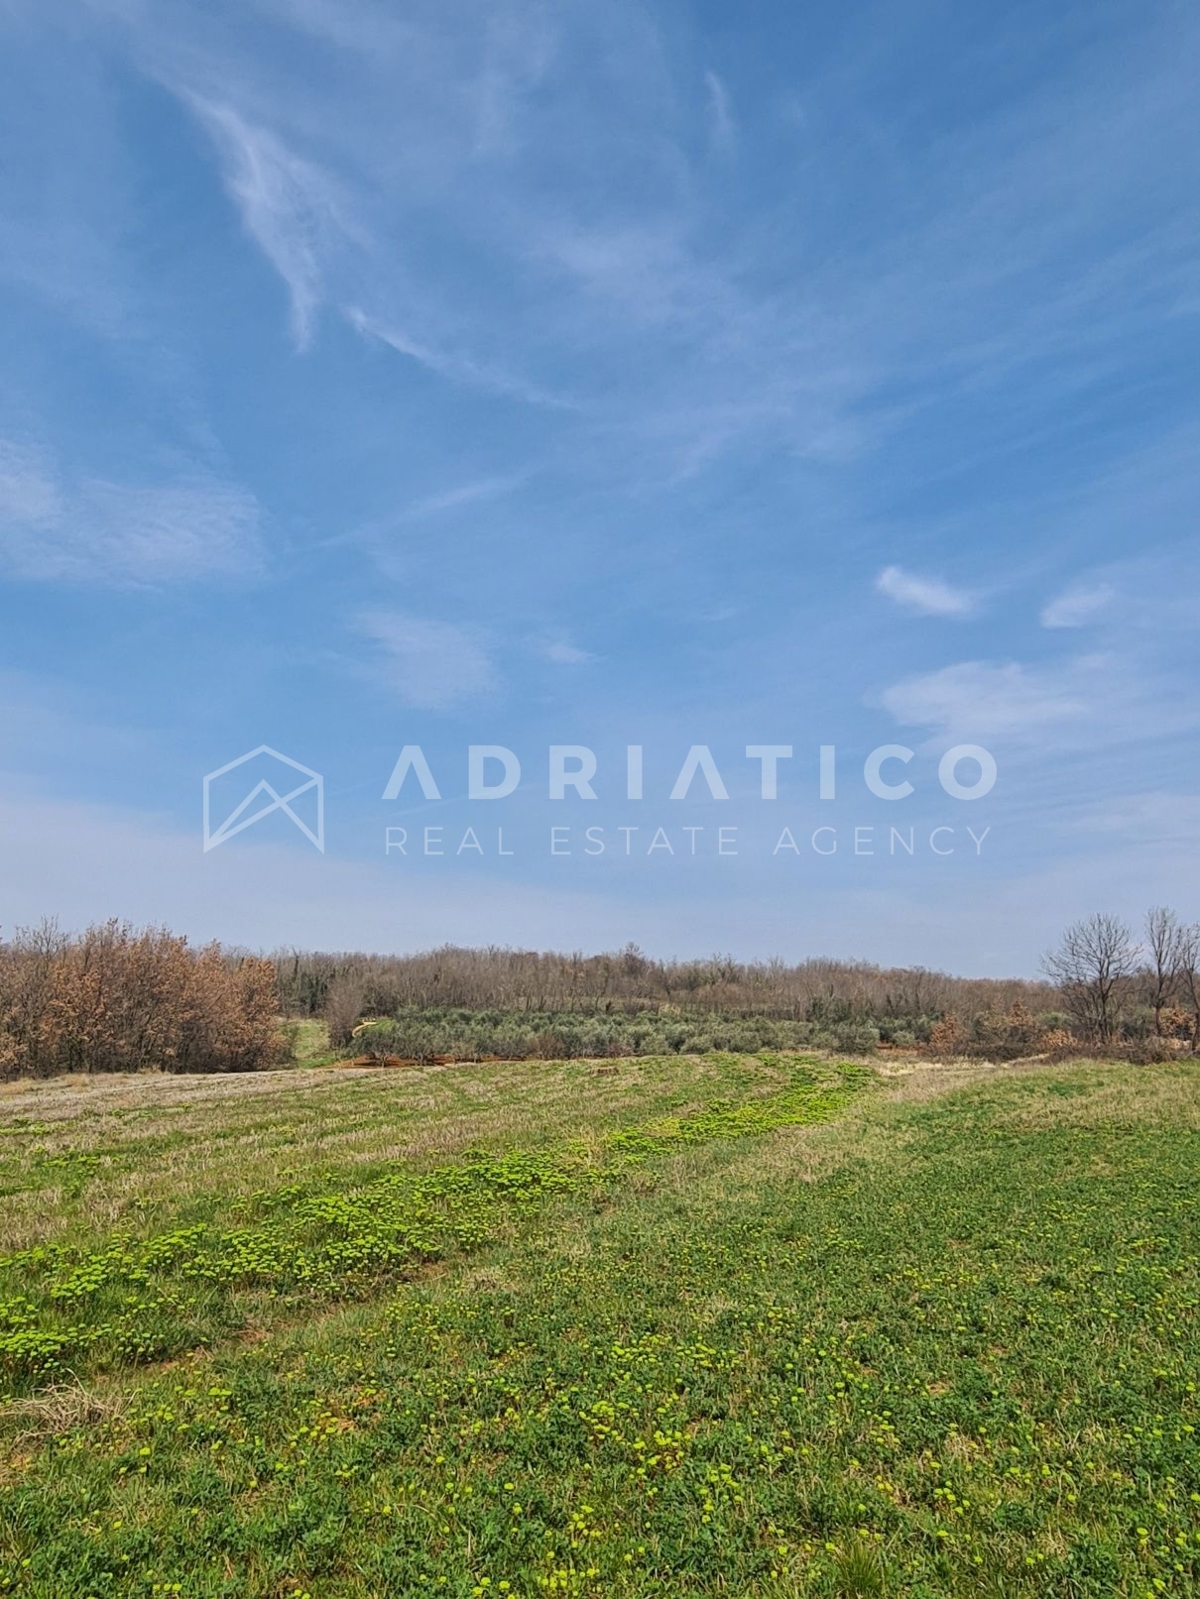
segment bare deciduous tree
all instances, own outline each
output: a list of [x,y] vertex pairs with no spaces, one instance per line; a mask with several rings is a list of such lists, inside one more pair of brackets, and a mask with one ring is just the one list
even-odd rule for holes
[[1145,920],[1145,942],[1150,964],[1150,1002],[1154,1012],[1155,1034],[1160,1037],[1163,1033],[1162,1021],[1164,1009],[1171,1003],[1179,986],[1181,962],[1184,949],[1185,930],[1174,911],[1162,906],[1148,910]]
[[1200,925],[1194,923],[1182,927],[1180,931],[1177,968],[1179,988],[1191,1011],[1191,1046],[1194,1051],[1200,1050]]
[[325,1017],[328,1025],[330,1042],[337,1049],[349,1043],[354,1028],[362,1018],[366,1000],[367,985],[364,975],[351,971],[337,973],[329,982],[325,1004]]
[[1129,927],[1116,916],[1096,914],[1068,928],[1058,948],[1044,956],[1043,969],[1060,990],[1065,1005],[1086,1037],[1105,1046],[1113,1041],[1120,1009],[1123,986],[1136,970],[1139,951]]

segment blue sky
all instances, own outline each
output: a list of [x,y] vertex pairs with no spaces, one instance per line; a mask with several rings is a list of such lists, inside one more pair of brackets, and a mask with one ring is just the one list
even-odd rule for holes
[[[561,4],[347,0],[0,0],[0,925],[121,915],[254,945],[409,948],[450,940],[596,950],[635,939],[657,954],[836,954],[981,972],[1029,972],[1067,919],[1165,901],[1198,915],[1196,625],[1200,18],[1184,4]],[[201,777],[264,742],[325,774],[325,855],[278,814],[205,855],[200,836]],[[938,758],[960,742],[985,745],[1000,770],[993,792],[966,805],[937,787]],[[385,826],[475,828],[485,855],[384,856]],[[507,801],[466,800],[467,746],[516,750],[524,781]],[[547,799],[547,748],[558,742],[596,750],[596,801]],[[891,742],[911,748],[912,797],[884,803],[863,787],[865,754]],[[422,745],[444,799],[379,798],[402,745]],[[690,745],[710,746],[731,796],[666,799]],[[747,744],[791,744],[776,802],[762,800]],[[604,856],[550,855],[550,825],[606,828]],[[620,854],[618,826],[665,827],[676,854]],[[817,799],[817,749],[838,747],[838,798]],[[626,745],[645,748],[646,799],[625,800]],[[892,824],[918,836],[913,858],[881,847]],[[927,848],[936,826],[957,828],[953,857]],[[717,857],[716,827],[737,827],[738,857]],[[810,834],[835,826],[838,853],[818,859]],[[705,828],[693,857],[679,829]],[[803,848],[774,850],[785,825]],[[499,825],[514,855],[490,852]]]

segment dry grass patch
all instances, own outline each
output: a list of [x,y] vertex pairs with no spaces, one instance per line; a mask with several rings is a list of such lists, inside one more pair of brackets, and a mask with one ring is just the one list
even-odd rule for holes
[[1115,1128],[1135,1126],[1159,1126],[1200,1132],[1200,1066],[1191,1064],[1140,1066],[1082,1063],[1068,1072],[1056,1067],[1057,1082],[1050,1084],[1047,1094],[1028,1095],[998,1116],[998,1125],[1034,1131],[1056,1128]]
[[114,1420],[125,1411],[129,1397],[115,1389],[103,1395],[76,1380],[46,1387],[34,1396],[11,1400],[0,1407],[0,1436],[14,1452],[29,1443],[61,1436],[78,1427]]

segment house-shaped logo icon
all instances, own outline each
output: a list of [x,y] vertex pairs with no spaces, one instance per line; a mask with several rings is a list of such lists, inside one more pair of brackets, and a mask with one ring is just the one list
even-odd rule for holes
[[[203,777],[203,848],[206,853],[276,811],[283,811],[318,850],[324,854],[324,783],[321,774],[265,745],[261,745]],[[255,762],[266,770],[216,828],[212,824],[215,785],[232,773]],[[254,770],[248,770],[246,776],[248,782]],[[221,790],[232,788],[231,784],[220,786]]]

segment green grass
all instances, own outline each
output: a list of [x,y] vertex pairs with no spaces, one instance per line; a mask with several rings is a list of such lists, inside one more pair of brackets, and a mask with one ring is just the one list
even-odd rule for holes
[[317,1066],[331,1063],[338,1059],[341,1052],[330,1047],[329,1030],[324,1020],[312,1018],[290,1019],[285,1025],[291,1044],[290,1055],[292,1063],[310,1066]]
[[475,1146],[499,1153],[530,1149],[659,1116],[695,1113],[719,1097],[754,1097],[784,1088],[790,1072],[779,1060],[718,1055],[597,1063],[485,1063],[464,1068],[390,1071],[304,1068],[240,1076],[103,1076],[0,1084],[0,1194],[5,1197],[5,1241],[10,1250],[46,1241],[105,1242],[115,1232],[138,1234],[226,1214],[232,1202],[325,1172],[352,1181],[368,1170],[439,1163]]
[[[261,1089],[206,1103],[217,1172],[229,1174],[225,1144],[248,1139],[253,1094],[264,1124],[305,1126],[320,1156],[269,1185],[270,1133],[230,1209],[163,1140],[171,1106],[130,1096],[124,1146],[109,1140],[117,1101],[62,1119],[53,1094],[0,1141],[13,1180],[40,1182],[44,1222],[0,1268],[8,1312],[6,1378],[13,1396],[1,1418],[0,1591],[32,1595],[352,1596],[643,1595],[1186,1596],[1200,1587],[1200,1483],[1196,1447],[1200,1345],[1200,1091],[1190,1068],[1079,1065],[1043,1070],[917,1071],[903,1081],[804,1058],[631,1062],[598,1078],[583,1063],[293,1080],[291,1111]],[[339,1147],[319,1131],[341,1101],[358,1131]],[[387,1155],[388,1142],[416,1111],[426,1135]],[[144,1126],[143,1166],[131,1173],[130,1123]]]

